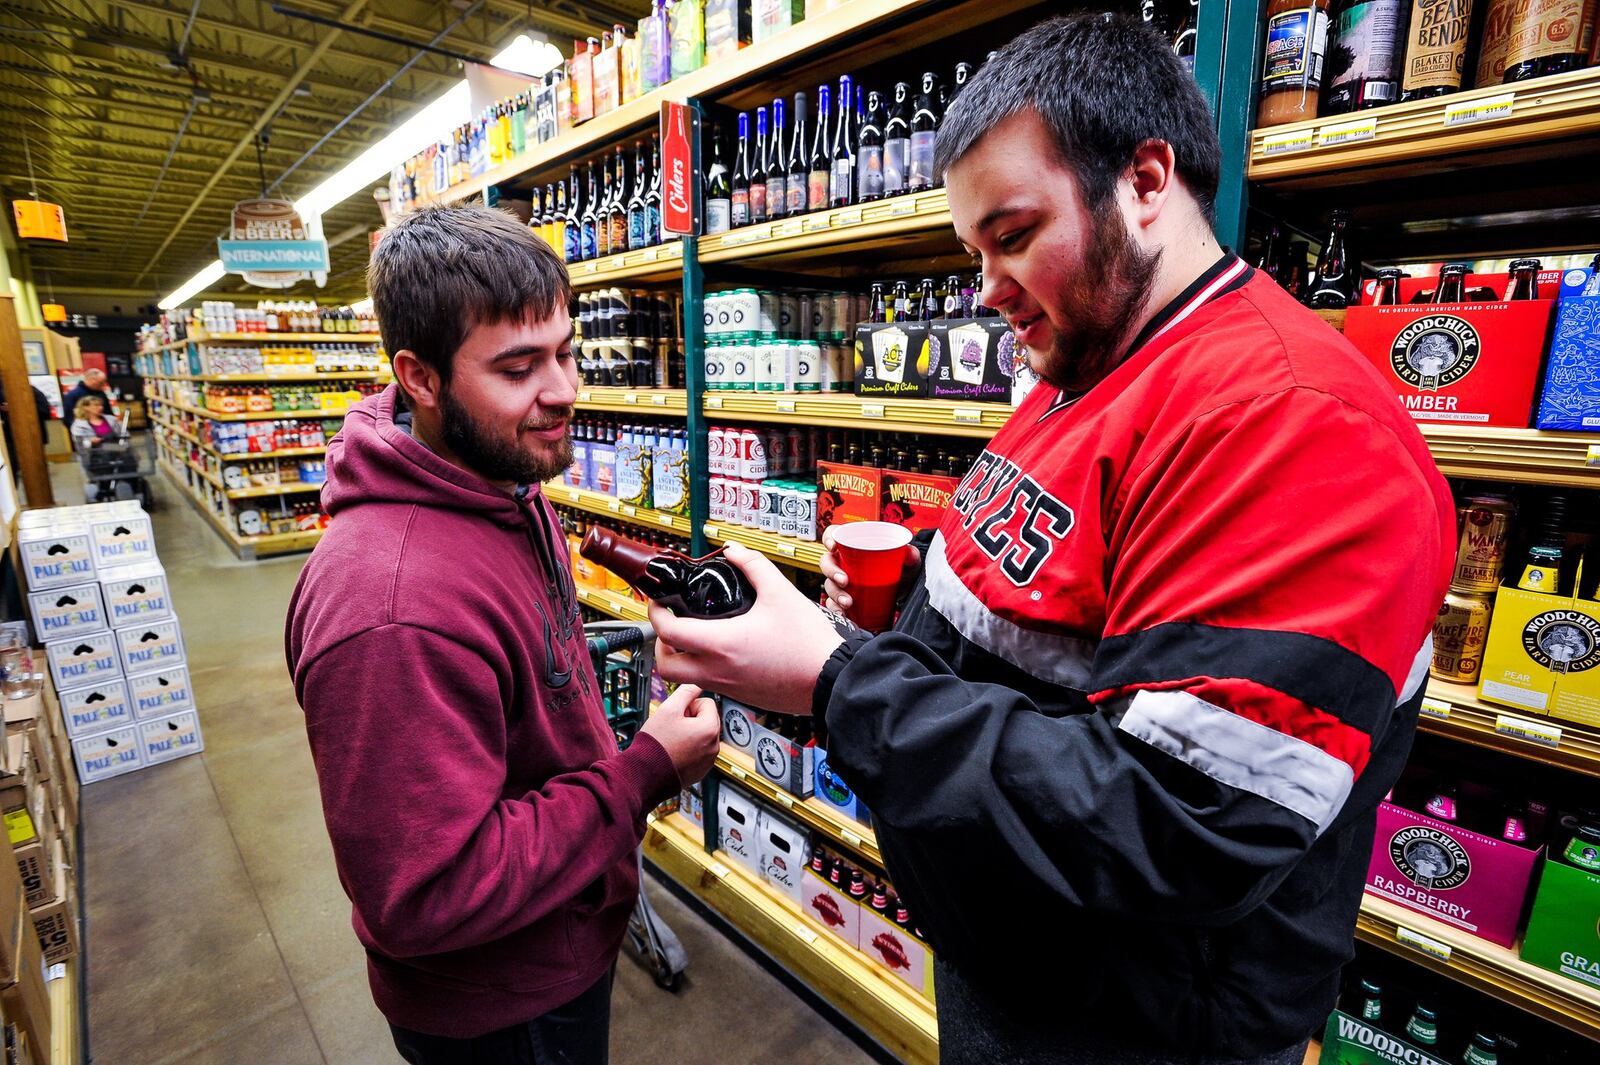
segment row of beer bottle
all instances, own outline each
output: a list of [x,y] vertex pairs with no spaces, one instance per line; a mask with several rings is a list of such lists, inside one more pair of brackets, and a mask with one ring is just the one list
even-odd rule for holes
[[577,164],[570,166],[567,180],[533,189],[530,227],[569,264],[661,244],[664,238],[661,222],[660,151],[659,138],[652,136],[648,148],[643,140],[635,141],[631,168],[623,145],[617,145],[614,155],[586,165],[581,183]]

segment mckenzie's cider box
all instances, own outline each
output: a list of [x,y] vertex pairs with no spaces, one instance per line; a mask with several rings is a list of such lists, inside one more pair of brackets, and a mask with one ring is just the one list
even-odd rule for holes
[[937,528],[942,520],[959,482],[958,478],[948,476],[884,470],[881,475],[881,520],[897,523],[915,532]]
[[848,464],[823,461],[818,463],[818,496],[816,522],[818,538],[831,525],[851,522],[881,520],[884,471]]

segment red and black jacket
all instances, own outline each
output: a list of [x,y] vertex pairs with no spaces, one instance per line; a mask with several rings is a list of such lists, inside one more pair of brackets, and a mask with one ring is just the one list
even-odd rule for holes
[[1156,316],[1120,367],[1082,396],[1039,385],[995,438],[957,490],[895,631],[846,643],[826,666],[814,700],[830,734],[830,760],[873,812],[888,870],[939,953],[984,990],[1067,1024],[1169,1049],[1235,1056],[1272,1052],[1305,1037],[1327,1016],[1351,943],[1378,803],[1406,760],[1431,653],[1430,628],[1447,588],[1455,544],[1452,498],[1418,431],[1374,370],[1341,336],[1230,254]]

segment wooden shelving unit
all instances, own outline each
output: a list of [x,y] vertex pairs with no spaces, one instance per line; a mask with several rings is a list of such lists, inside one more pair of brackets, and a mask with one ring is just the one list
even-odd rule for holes
[[640,622],[649,621],[645,606],[629,597],[606,590],[597,590],[579,586],[577,592],[579,600],[592,608],[621,620]]
[[208,333],[198,331],[189,338],[188,343],[234,342],[279,343],[381,343],[382,338],[380,333],[292,333],[272,332],[250,333]]
[[831,255],[841,251],[844,244],[855,251],[896,244],[909,234],[931,233],[944,235],[952,251],[957,250],[945,190],[939,189],[869,203],[838,208],[736,229],[729,232],[701,238],[698,256],[704,264],[775,257],[818,251]]
[[274,411],[262,412],[226,413],[215,412],[180,401],[158,397],[146,397],[178,410],[195,416],[223,422],[251,422],[342,418],[349,413],[349,408],[330,410]]
[[665,529],[683,536],[689,536],[692,530],[690,519],[685,516],[628,504],[606,494],[569,486],[555,482],[548,482],[540,489],[552,503],[570,506],[605,517],[613,517],[643,526]]
[[306,457],[326,454],[326,447],[286,449],[268,452],[229,454],[221,452],[195,435],[164,419],[152,416],[153,423],[162,427],[191,442],[224,461],[250,461],[261,459]]
[[675,239],[657,246],[620,253],[601,258],[568,264],[568,273],[574,287],[582,289],[626,282],[639,283],[672,280],[680,275],[683,261],[683,247],[681,241]]
[[1600,488],[1600,435],[1523,429],[1421,425],[1422,431],[1442,472],[1451,476],[1585,488]]
[[929,399],[893,399],[842,394],[803,394],[785,395],[723,392],[704,395],[702,406],[708,418],[732,418],[736,420],[858,429],[869,428],[987,439],[1008,421],[1013,409],[1008,404],[959,402]]
[[687,412],[687,392],[682,389],[634,389],[604,386],[582,386],[578,391],[577,408],[584,410],[631,414],[665,416],[684,416]]
[[241,559],[249,559],[308,550],[316,545],[322,534],[322,530],[252,536],[241,536],[220,516],[214,513],[204,499],[195,492],[185,479],[181,470],[170,462],[164,461],[159,464],[164,473],[176,484],[190,502],[210,523]]
[[244,488],[229,488],[222,479],[203,467],[172,451],[165,442],[158,441],[161,447],[173,456],[174,461],[179,461],[222,492],[230,499],[270,498],[284,495],[320,492],[322,485],[316,484],[289,483],[273,486],[255,486]]
[[750,756],[724,745],[719,753],[716,765],[717,770],[741,788],[754,793],[764,802],[801,821],[824,836],[833,844],[853,852],[880,869],[884,865],[872,828],[854,820],[816,798],[798,799],[772,783],[760,774]]
[[1419,726],[1422,731],[1590,776],[1600,776],[1600,729],[1573,721],[1534,714],[1522,709],[1481,701],[1474,686],[1430,679]]
[[932,1003],[813,925],[797,906],[733,862],[705,852],[699,828],[679,814],[651,818],[644,843],[645,857],[740,931],[745,937],[829,1001],[901,1061],[930,1064],[938,1060],[937,1025]]
[[215,383],[280,383],[285,384],[315,382],[354,381],[392,381],[392,374],[386,371],[355,371],[320,373],[311,372],[282,374],[276,373],[250,374],[176,374],[142,373],[142,377],[163,380]]
[[807,541],[720,522],[704,524],[703,531],[707,539],[718,544],[738,543],[758,551],[779,563],[821,573],[820,562],[824,549],[819,542]]

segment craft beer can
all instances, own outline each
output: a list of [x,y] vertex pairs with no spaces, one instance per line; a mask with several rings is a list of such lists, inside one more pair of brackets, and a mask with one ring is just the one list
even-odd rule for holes
[[1459,539],[1452,588],[1462,592],[1491,593],[1498,587],[1507,549],[1508,531],[1513,511],[1511,502],[1504,496],[1488,494],[1469,497],[1458,508]]
[[1491,603],[1487,596],[1452,589],[1447,595],[1436,619],[1433,633],[1434,647],[1431,674],[1439,679],[1461,683],[1475,683],[1478,679],[1489,629]]

